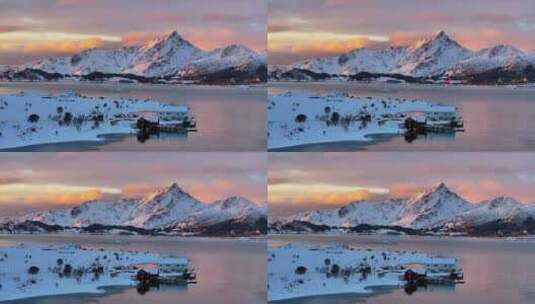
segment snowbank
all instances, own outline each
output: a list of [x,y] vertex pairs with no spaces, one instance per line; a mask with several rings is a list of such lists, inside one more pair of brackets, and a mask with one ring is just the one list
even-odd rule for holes
[[364,98],[350,96],[344,93],[331,93],[322,95],[306,92],[289,92],[279,95],[268,96],[268,149],[276,149],[309,144],[346,141],[370,141],[369,135],[388,134],[399,134],[403,132],[401,125],[408,114],[415,113],[456,113],[456,106],[436,104],[421,100],[391,99],[381,99],[370,97]]
[[[369,293],[371,287],[397,287],[402,285],[401,277],[404,273],[400,266],[410,264],[433,265],[445,264],[450,265],[456,265],[456,258],[433,256],[420,252],[391,251],[356,249],[339,245],[322,247],[308,247],[300,245],[291,244],[281,247],[268,249],[268,301],[273,301],[312,296],[354,293]],[[338,265],[338,271],[333,271],[334,265]],[[439,272],[430,275],[445,275]]]
[[[80,293],[103,293],[102,287],[123,286],[132,286],[136,284],[132,278],[136,273],[132,266],[138,264],[154,263],[187,264],[188,259],[180,257],[167,257],[155,254],[130,251],[113,251],[83,248],[74,245],[45,247],[21,245],[14,247],[0,247],[0,302],[19,299],[46,296]],[[72,265],[72,270],[69,275],[64,272],[66,265]],[[102,272],[97,275],[94,270],[96,265],[102,266]],[[38,271],[31,275],[31,269]]]
[[146,111],[190,111],[186,105],[169,105],[152,100],[118,99],[103,97],[91,97],[83,96],[73,92],[68,92],[57,95],[45,95],[33,92],[22,92],[14,95],[0,95],[0,149],[6,149],[41,144],[80,141],[101,141],[100,136],[108,134],[130,134],[135,132],[133,125],[136,121],[135,113]]

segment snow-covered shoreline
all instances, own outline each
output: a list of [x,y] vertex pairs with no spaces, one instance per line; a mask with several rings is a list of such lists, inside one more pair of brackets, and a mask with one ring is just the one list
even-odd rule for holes
[[401,287],[404,283],[401,278],[404,272],[402,265],[417,264],[426,265],[429,269],[433,268],[439,271],[430,272],[427,276],[441,276],[445,274],[439,270],[442,265],[451,265],[455,267],[457,263],[456,258],[435,256],[424,253],[417,252],[358,249],[340,245],[324,246],[308,246],[292,244],[268,249],[268,301],[276,301],[315,296],[343,294],[370,294],[372,288],[385,287]]
[[8,95],[0,95],[0,149],[10,149],[44,144],[89,141],[102,141],[104,135],[119,134],[132,134],[136,132],[133,126],[135,120],[132,114],[137,112],[174,110],[189,111],[189,107],[184,105],[171,105],[152,100],[144,100],[104,97],[95,97],[83,96],[73,92],[67,92],[56,95],[39,93],[34,91]]
[[87,86],[108,86],[116,88],[141,87],[152,88],[182,88],[206,90],[213,89],[215,90],[220,89],[234,89],[249,90],[267,87],[267,83],[238,84],[208,84],[186,83],[144,83],[140,82],[128,83],[124,83],[116,81],[82,81],[70,79],[54,80],[55,81],[47,80],[34,81],[14,80],[8,80],[0,79],[0,86],[4,85],[8,86],[12,85],[16,86],[17,85],[64,85]]
[[519,84],[503,84],[499,85],[483,84],[471,84],[449,83],[408,83],[404,82],[398,83],[391,83],[380,81],[352,81],[332,79],[330,80],[325,80],[321,81],[317,80],[304,81],[290,80],[278,80],[270,81],[270,87],[274,88],[278,88],[278,86],[293,85],[327,86],[330,85],[343,85],[353,87],[366,86],[390,88],[426,88],[449,89],[495,89],[518,90],[522,89],[531,90],[535,89],[535,83]]
[[[117,251],[81,247],[74,245],[54,246],[20,245],[13,247],[0,247],[0,302],[17,300],[38,297],[85,293],[102,293],[106,291],[102,288],[115,287],[126,287],[135,286],[136,282],[131,277],[136,274],[135,265],[164,263],[169,264],[189,264],[188,260],[183,257],[165,256],[148,252],[126,251],[121,250]],[[71,268],[68,272],[66,268]]]
[[[456,113],[457,108],[453,106],[437,104],[421,100],[387,99],[354,97],[344,93],[334,92],[322,95],[305,91],[290,91],[279,95],[269,95],[268,100],[268,149],[278,149],[313,144],[350,141],[371,142],[370,136],[386,134],[394,135],[403,133],[401,126],[407,113],[417,112],[428,113],[435,112]],[[337,117],[334,119],[335,112]]]

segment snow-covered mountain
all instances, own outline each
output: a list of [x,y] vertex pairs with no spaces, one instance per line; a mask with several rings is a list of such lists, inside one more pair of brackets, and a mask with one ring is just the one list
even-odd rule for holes
[[179,222],[191,215],[200,212],[207,207],[202,203],[185,192],[175,183],[168,187],[156,192],[141,200],[130,214],[130,220],[124,224],[128,225],[150,229],[167,226],[175,222]]
[[383,201],[357,201],[340,208],[316,210],[285,217],[277,217],[270,221],[270,227],[280,227],[294,223],[307,223],[318,226],[352,228],[362,225],[401,227],[418,230],[446,228],[452,230],[461,230],[467,227],[474,227],[485,224],[498,222],[503,223],[521,224],[529,218],[535,219],[535,205],[522,204],[511,198],[500,197],[492,200],[474,204],[467,201],[449,189],[445,184],[442,183],[430,189],[409,199],[387,199]]
[[529,55],[514,47],[509,45],[499,45],[494,47],[481,50],[464,60],[462,60],[455,64],[446,71],[446,76],[454,76],[471,75],[495,69],[502,68],[509,70],[520,69],[535,62]]
[[195,60],[192,61],[184,66],[178,73],[179,76],[187,77],[210,74],[232,68],[239,70],[245,71],[249,70],[254,71],[258,68],[266,63],[267,59],[265,53],[259,54],[244,46],[238,45],[231,45],[224,48],[216,49]]
[[393,68],[398,66],[407,53],[407,48],[401,47],[391,47],[386,49],[372,48],[364,48],[356,49],[342,55],[318,58],[301,61],[286,67],[280,65],[279,68],[290,70],[291,69],[297,69],[308,70],[317,73],[323,73],[341,75],[349,75],[356,74],[360,72],[381,73],[389,73]]
[[476,226],[491,222],[499,221],[507,223],[520,223],[531,217],[535,218],[535,210],[534,206],[521,203],[512,198],[504,197],[499,197],[494,199],[482,202],[470,209],[453,217],[446,225],[448,228],[456,228],[466,226]]
[[443,183],[427,191],[408,200],[404,208],[395,224],[401,226],[417,229],[422,229],[438,227],[444,224],[457,214],[469,210],[473,205],[453,192]]
[[266,56],[255,52],[245,46],[233,45],[211,51],[204,51],[183,38],[174,30],[169,35],[158,38],[144,45],[122,47],[115,49],[106,49],[96,48],[86,50],[72,56],[68,56],[42,59],[16,67],[16,71],[37,70],[53,74],[84,76],[96,72],[107,74],[131,74],[147,78],[168,77],[185,77],[192,78],[220,72],[230,69],[244,70],[254,74],[259,66],[266,66]]
[[37,222],[52,226],[73,227],[79,228],[97,224],[107,226],[131,226],[148,230],[172,228],[180,227],[183,231],[192,228],[206,227],[231,220],[242,223],[249,223],[253,224],[266,217],[266,206],[257,204],[240,197],[232,197],[207,204],[198,200],[182,190],[177,184],[173,184],[140,199],[122,199],[114,202],[92,201],[84,203],[76,207],[51,210],[33,213],[24,216],[8,219],[11,224],[30,222]]
[[414,45],[383,48],[359,48],[337,56],[324,57],[304,60],[293,64],[287,65],[270,66],[270,76],[276,78],[284,78],[283,73],[294,71],[307,71],[319,74],[324,73],[337,76],[351,76],[361,73],[384,74],[393,75],[397,74],[417,78],[428,78],[441,76],[448,77],[455,77],[470,76],[500,68],[507,69],[514,68],[518,70],[535,64],[535,53],[527,54],[511,46],[501,45],[475,52],[464,47],[447,35],[443,30],[428,38],[418,42]]
[[398,68],[394,68],[393,72],[418,77],[424,77],[438,75],[448,70],[452,65],[473,55],[473,52],[463,47],[453,40],[443,31],[428,39],[424,40],[409,48],[407,54],[402,60]]
[[340,208],[315,210],[302,213],[286,217],[276,218],[272,222],[286,223],[296,221],[308,222],[317,225],[323,225],[333,227],[344,227],[348,228],[363,224],[378,225],[388,225],[396,221],[403,210],[406,203],[402,200],[389,199],[379,203],[374,201],[357,201]]

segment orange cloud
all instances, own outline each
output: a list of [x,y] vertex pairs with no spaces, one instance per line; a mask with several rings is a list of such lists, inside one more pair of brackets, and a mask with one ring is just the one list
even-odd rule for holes
[[92,200],[100,199],[103,197],[103,193],[95,188],[94,190],[90,190],[78,192],[56,193],[36,194],[32,194],[24,197],[24,201],[31,204],[42,203],[46,203],[58,205],[68,205],[77,204]]
[[298,195],[293,198],[293,203],[298,204],[309,204],[332,205],[344,205],[353,201],[359,200],[370,199],[378,196],[373,194],[366,190],[355,190],[357,191],[345,192],[317,193]]
[[270,55],[270,59],[285,56],[297,55],[303,58],[308,58],[321,56],[336,55],[350,51],[358,48],[369,47],[384,47],[388,45],[385,37],[373,37],[352,35],[324,32],[311,33],[279,31],[268,33],[268,43]]
[[298,44],[292,47],[293,51],[300,53],[308,53],[306,52],[329,54],[338,54],[347,52],[358,48],[378,46],[377,42],[372,41],[366,38],[354,38],[354,39],[338,41],[316,41],[308,43]]
[[55,41],[29,42],[23,46],[23,51],[26,53],[34,53],[57,54],[70,54],[80,52],[87,49],[101,47],[104,45],[102,38],[95,37],[95,38],[73,41],[74,40]]

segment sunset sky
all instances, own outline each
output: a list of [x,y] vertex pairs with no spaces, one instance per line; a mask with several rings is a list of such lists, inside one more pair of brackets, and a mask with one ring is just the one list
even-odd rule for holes
[[268,189],[270,215],[286,215],[301,211],[321,208],[338,207],[359,199],[377,199],[389,197],[409,197],[444,181],[448,187],[466,199],[474,203],[500,196],[509,196],[526,203],[535,203],[535,153],[378,153],[274,153],[269,156]]
[[34,210],[75,205],[88,200],[143,196],[159,188],[167,186],[176,181],[184,190],[201,200],[207,202],[235,195],[243,196],[258,203],[267,202],[266,185],[266,155],[261,153],[98,153],[3,153],[0,157],[0,216],[19,214]]
[[18,64],[41,57],[71,54],[91,47],[113,47],[141,43],[176,29],[184,38],[204,49],[211,49],[234,43],[244,44],[259,51],[266,49],[266,21],[267,5],[264,0],[225,0],[223,5],[219,0],[101,0],[0,0],[0,64]]
[[268,40],[270,64],[287,64],[300,59],[342,53],[358,47],[384,47],[390,45],[408,45],[442,29],[464,46],[475,50],[500,44],[511,44],[526,51],[535,51],[535,1],[527,0],[504,1],[500,0],[451,0],[447,1],[407,0],[269,0]]

